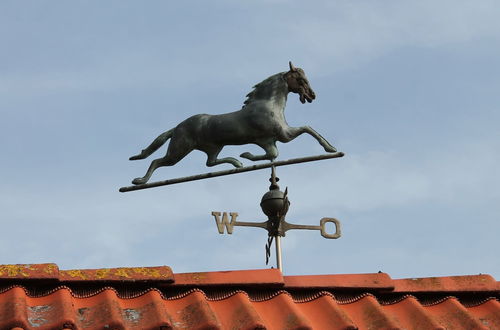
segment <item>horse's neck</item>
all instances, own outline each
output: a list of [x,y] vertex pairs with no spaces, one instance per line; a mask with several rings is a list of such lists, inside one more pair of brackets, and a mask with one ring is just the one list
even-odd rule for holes
[[245,102],[245,107],[257,104],[261,107],[265,104],[268,111],[279,112],[283,112],[286,104],[288,91],[288,87],[283,77],[283,73],[279,73],[268,78],[255,86],[254,90],[248,94],[248,98]]
[[283,112],[285,108],[286,104],[288,91],[274,94],[269,98],[268,102],[273,111]]

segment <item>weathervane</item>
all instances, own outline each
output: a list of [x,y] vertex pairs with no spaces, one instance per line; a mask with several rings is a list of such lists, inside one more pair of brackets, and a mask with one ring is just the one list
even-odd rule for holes
[[[324,238],[340,238],[340,222],[333,218],[322,218],[319,226],[297,225],[286,222],[285,218],[289,205],[287,189],[283,192],[279,190],[275,169],[279,166],[342,157],[343,153],[339,152],[324,138],[309,126],[291,127],[287,124],[284,113],[288,92],[298,93],[301,103],[312,102],[316,97],[303,70],[295,67],[289,61],[289,71],[278,73],[258,83],[248,95],[241,110],[229,113],[215,115],[199,114],[188,118],[173,128],[161,134],[147,147],[129,160],[145,159],[170,140],[165,156],[152,161],[145,175],[134,179],[131,186],[120,188],[120,192],[125,192],[239,173],[272,167],[271,184],[269,190],[262,198],[261,207],[269,220],[259,223],[236,221],[237,213],[231,212],[231,223],[226,213],[215,212],[211,212],[215,219],[220,234],[224,233],[224,225],[230,235],[234,226],[245,226],[260,227],[266,229],[269,235],[266,251],[266,265],[269,259],[272,240],[276,241],[277,261],[278,268],[282,270],[280,239],[289,229],[300,229],[319,230]],[[235,168],[231,169],[148,183],[154,171],[159,167],[175,165],[193,150],[200,150],[207,154],[206,166],[213,166],[225,163],[232,164]],[[277,142],[287,143],[305,132],[316,139],[328,154],[291,159],[283,161],[275,161],[278,155]],[[245,166],[237,159],[233,157],[217,158],[225,145],[243,145],[245,144],[255,144],[261,147],[265,153],[260,155],[244,152],[239,156],[252,161],[269,160],[269,163]],[[325,227],[327,223],[335,223],[335,234],[328,234]]]

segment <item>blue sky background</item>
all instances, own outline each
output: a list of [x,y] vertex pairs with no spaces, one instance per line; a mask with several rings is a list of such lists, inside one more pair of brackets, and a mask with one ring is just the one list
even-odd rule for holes
[[[285,274],[317,274],[387,272],[394,278],[488,273],[500,280],[499,236],[500,232],[500,126],[500,4],[496,1],[226,1],[119,1],[3,1],[0,5],[0,133],[2,182],[0,186],[1,231],[0,264],[56,262],[61,268],[85,268],[168,265],[178,272],[265,268],[264,247],[267,234],[260,229],[236,228],[233,235],[219,235],[210,211],[238,211],[242,221],[263,221],[259,200],[268,188],[268,170],[123,194],[117,190],[145,172],[150,160],[161,156],[163,149],[144,161],[127,161],[159,134],[195,113],[222,113],[240,109],[251,87],[272,74],[287,70],[289,59],[304,69],[318,98],[311,104],[301,105],[297,95],[290,95],[285,113],[291,126],[311,125],[345,154],[344,158],[277,169],[282,187],[288,186],[291,205],[287,221],[315,225],[323,217],[337,217],[342,223],[343,236],[337,240],[325,240],[316,232],[289,232],[283,241]],[[152,181],[206,172],[204,153],[193,152],[175,167],[158,169]],[[308,135],[279,146],[280,160],[322,153],[322,148]],[[221,155],[236,156],[245,151],[258,151],[255,146],[226,147]],[[222,165],[212,170],[227,169],[231,165]]]

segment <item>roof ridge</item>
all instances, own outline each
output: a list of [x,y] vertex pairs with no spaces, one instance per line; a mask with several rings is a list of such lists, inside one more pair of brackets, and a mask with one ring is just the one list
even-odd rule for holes
[[108,290],[113,291],[119,299],[135,299],[151,292],[156,292],[160,295],[162,299],[170,301],[182,299],[193,293],[201,293],[207,301],[219,301],[227,299],[237,294],[244,294],[252,302],[261,302],[270,300],[282,294],[288,295],[295,303],[307,303],[322,297],[329,296],[338,304],[343,305],[354,303],[366,297],[372,297],[376,299],[379,304],[384,306],[397,304],[408,298],[414,298],[423,306],[434,306],[442,303],[450,299],[455,299],[467,307],[474,307],[479,306],[491,300],[495,300],[500,302],[500,297],[489,296],[477,297],[472,297],[472,300],[466,299],[461,299],[453,295],[442,296],[438,297],[419,297],[411,294],[407,294],[390,297],[385,297],[384,292],[378,295],[371,293],[359,293],[355,294],[339,293],[334,293],[323,290],[319,291],[297,292],[291,292],[285,289],[281,289],[271,292],[263,292],[258,290],[251,292],[239,289],[221,290],[203,290],[199,288],[192,288],[184,290],[178,290],[171,295],[168,295],[160,289],[155,287],[147,288],[132,294],[124,294],[111,286],[105,286],[86,293],[78,293],[71,288],[65,285],[61,285],[39,294],[35,294],[26,287],[22,285],[17,284],[0,289],[0,295],[16,288],[22,289],[29,298],[39,298],[51,295],[60,290],[67,290],[73,298],[82,299],[96,296]]
[[491,292],[500,293],[500,283],[491,276],[486,274],[394,279],[385,273],[313,275],[283,275],[279,269],[267,269],[180,273],[174,274],[169,266],[139,267],[126,267],[91,269],[60,270],[56,264],[52,263],[45,264],[32,264],[0,265],[0,283],[13,285],[20,284],[44,286],[46,284],[54,285],[85,286],[92,288],[98,285],[109,285],[114,288],[118,285],[127,285],[135,292],[145,286],[187,288],[200,287],[204,288],[227,287],[234,287],[276,289],[282,288],[287,290],[298,289],[351,290],[373,292],[388,292],[404,294],[441,293]]

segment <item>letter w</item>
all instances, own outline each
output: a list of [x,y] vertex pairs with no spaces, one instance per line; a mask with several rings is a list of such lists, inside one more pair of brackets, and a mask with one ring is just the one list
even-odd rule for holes
[[220,234],[224,234],[224,228],[225,226],[228,234],[232,234],[233,228],[236,222],[236,217],[237,219],[238,213],[236,212],[230,212],[231,217],[231,221],[229,222],[228,216],[228,212],[223,212],[222,215],[222,220],[220,219],[221,213],[222,212],[212,212],[213,217],[214,216],[217,227]]

